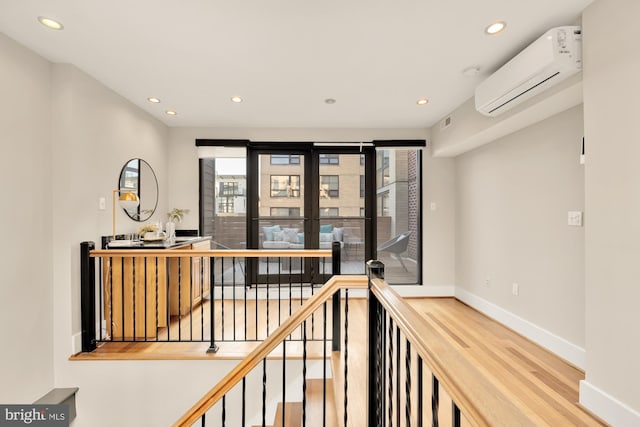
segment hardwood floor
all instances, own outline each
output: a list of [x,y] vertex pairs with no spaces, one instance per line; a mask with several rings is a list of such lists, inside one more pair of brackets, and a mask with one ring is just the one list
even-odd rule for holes
[[[412,298],[406,300],[440,336],[458,349],[459,354],[479,369],[488,382],[504,393],[518,409],[532,418],[531,425],[565,426],[574,425],[586,426],[605,425],[578,405],[578,382],[584,378],[584,373],[563,360],[507,328],[453,298]],[[251,351],[258,343],[243,343],[221,342],[218,353],[206,354],[207,343],[107,343],[92,353],[73,356],[71,360],[162,359],[237,359]],[[367,368],[367,303],[365,299],[349,298],[348,363],[348,426],[361,426],[366,418],[368,373]],[[333,389],[337,402],[336,409],[339,425],[343,425],[344,411],[344,353],[331,353],[334,374]],[[431,415],[431,376],[428,366],[424,365],[424,402],[412,401],[411,419],[417,419],[418,410],[422,411],[423,420],[430,425]],[[451,400],[441,387],[439,411],[440,425],[450,425],[451,413]],[[287,345],[286,357],[299,358],[302,354],[302,344],[290,341]],[[384,417],[391,415],[396,425],[404,425],[404,414],[397,412],[397,404],[390,411],[387,404]],[[308,358],[321,358],[323,352],[321,343],[309,343]],[[401,368],[399,384],[404,384],[405,374]],[[271,354],[273,358],[281,357],[281,349]],[[404,403],[404,392],[399,396],[400,408]],[[463,414],[462,425],[469,425]],[[411,358],[415,370],[417,357]],[[233,323],[228,321],[224,328],[229,328]]]

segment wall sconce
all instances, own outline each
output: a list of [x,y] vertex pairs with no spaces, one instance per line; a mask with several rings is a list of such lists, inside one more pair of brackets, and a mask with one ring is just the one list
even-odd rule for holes
[[127,190],[113,190],[113,202],[112,206],[113,210],[112,215],[113,213],[113,239],[116,240],[116,195],[119,194],[118,199],[119,204],[124,210],[129,211],[135,209],[139,206],[140,202],[139,198],[134,192]]

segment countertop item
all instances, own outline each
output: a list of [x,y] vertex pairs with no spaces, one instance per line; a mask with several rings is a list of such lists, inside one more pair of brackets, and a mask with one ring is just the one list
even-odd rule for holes
[[134,250],[145,249],[176,249],[203,241],[210,240],[210,236],[186,236],[182,237],[177,237],[173,239],[169,239],[154,241],[149,241],[131,242],[130,244],[122,245],[119,240],[113,241],[115,243],[109,243],[107,248],[112,249],[116,248],[121,249],[130,249]]

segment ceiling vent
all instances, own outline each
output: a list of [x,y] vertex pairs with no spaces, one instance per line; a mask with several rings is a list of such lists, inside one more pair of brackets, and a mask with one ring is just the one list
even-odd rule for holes
[[475,93],[475,104],[477,111],[486,116],[496,116],[518,105],[526,100],[577,73],[582,69],[581,38],[581,28],[577,26],[566,26],[552,29],[548,31],[499,69],[476,88]]

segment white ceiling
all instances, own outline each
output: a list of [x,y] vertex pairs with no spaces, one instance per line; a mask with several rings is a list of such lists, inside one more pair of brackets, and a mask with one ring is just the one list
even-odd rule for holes
[[[525,46],[551,27],[579,22],[581,12],[592,0],[583,0],[235,0],[0,0],[0,31],[55,63],[72,63],[169,126],[368,128],[422,128],[430,126],[472,96],[476,85]],[[62,31],[51,31],[36,21],[38,16],[54,17],[66,26]],[[495,36],[484,35],[484,28],[496,19],[508,22],[505,32]],[[480,66],[480,75],[466,78],[461,72],[469,66]],[[145,101],[151,95],[163,101],[156,105]],[[238,104],[230,101],[230,96],[239,95],[245,100]],[[163,111],[174,108],[179,114],[170,118]],[[430,102],[418,107],[416,100],[425,96]],[[325,98],[336,98],[336,104],[325,104]]]

